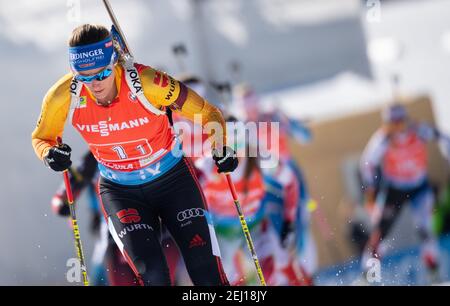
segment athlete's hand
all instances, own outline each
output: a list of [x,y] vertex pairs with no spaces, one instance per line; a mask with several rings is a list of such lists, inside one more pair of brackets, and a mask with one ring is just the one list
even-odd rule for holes
[[59,192],[53,196],[51,203],[52,209],[55,214],[62,217],[66,217],[70,215],[70,211],[69,204],[67,200],[67,196],[66,195],[61,193],[62,192]]
[[63,171],[67,169],[72,165],[71,156],[71,149],[66,143],[61,145],[52,147],[44,158],[44,164],[48,167],[55,171]]
[[224,172],[226,173],[234,171],[237,168],[238,164],[238,160],[236,154],[236,152],[231,148],[227,146],[223,146],[223,151],[221,154],[218,150],[214,149],[212,153],[212,157],[218,169],[218,173],[222,173]]

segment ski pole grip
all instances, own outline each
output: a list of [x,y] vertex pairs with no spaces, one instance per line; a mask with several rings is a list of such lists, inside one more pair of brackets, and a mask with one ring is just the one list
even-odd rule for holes
[[59,135],[56,140],[58,146],[60,146],[64,143],[62,143],[62,139]]

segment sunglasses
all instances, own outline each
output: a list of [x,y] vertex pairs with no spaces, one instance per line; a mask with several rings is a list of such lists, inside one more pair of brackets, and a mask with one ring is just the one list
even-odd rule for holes
[[75,79],[81,82],[89,84],[93,82],[95,80],[100,81],[104,80],[109,77],[112,73],[113,70],[111,66],[109,66],[107,67],[98,73],[94,75],[87,76],[78,74],[75,75]]

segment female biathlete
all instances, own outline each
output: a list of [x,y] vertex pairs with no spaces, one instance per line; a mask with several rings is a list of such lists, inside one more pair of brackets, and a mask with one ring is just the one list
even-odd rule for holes
[[69,40],[69,51],[71,71],[59,80],[46,94],[37,126],[32,135],[32,144],[37,155],[47,166],[56,171],[64,171],[71,166],[71,148],[66,144],[58,145],[56,138],[63,135],[64,125],[67,119],[84,139],[98,162],[100,178],[98,187],[104,214],[111,234],[142,285],[170,285],[169,271],[160,243],[161,222],[165,225],[175,240],[182,254],[189,274],[194,285],[227,285],[228,281],[223,269],[213,227],[204,215],[192,216],[189,224],[183,225],[176,216],[196,209],[207,210],[204,197],[189,160],[182,154],[181,145],[174,133],[166,112],[168,108],[191,119],[197,114],[202,115],[202,126],[210,129],[213,158],[220,172],[232,172],[238,164],[235,152],[226,145],[225,123],[220,111],[186,86],[169,76],[148,66],[134,63],[132,58],[118,49],[116,41],[104,26],[86,24],[75,29]]

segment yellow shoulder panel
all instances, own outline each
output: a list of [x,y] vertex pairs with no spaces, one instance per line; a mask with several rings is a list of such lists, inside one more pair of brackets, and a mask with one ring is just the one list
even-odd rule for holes
[[57,136],[62,136],[67,116],[69,111],[71,98],[70,93],[70,85],[72,77],[72,73],[68,73],[54,84],[48,91],[43,100],[40,116],[35,129],[32,134],[32,144],[36,154],[42,160],[49,149],[56,144],[56,140]]
[[172,104],[176,101],[180,94],[180,83],[172,77],[163,72],[154,69],[150,67],[146,67],[140,74],[140,76],[145,96],[155,107],[168,106]]

